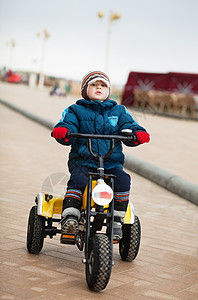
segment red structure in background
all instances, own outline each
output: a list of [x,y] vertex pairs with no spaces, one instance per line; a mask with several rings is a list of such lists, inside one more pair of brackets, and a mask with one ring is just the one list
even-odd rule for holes
[[129,76],[122,95],[122,105],[129,106],[133,105],[134,97],[133,91],[136,90],[148,91],[150,90],[163,91],[180,93],[185,94],[198,94],[198,74],[180,73],[168,72],[170,73],[152,73],[134,72],[130,72]]
[[10,83],[20,83],[21,81],[21,77],[20,75],[15,73],[11,70],[10,70],[5,74],[4,79],[4,81],[6,81]]

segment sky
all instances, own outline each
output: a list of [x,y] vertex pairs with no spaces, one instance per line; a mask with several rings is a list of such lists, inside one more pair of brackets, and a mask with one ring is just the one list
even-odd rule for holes
[[[44,71],[47,75],[62,77],[67,79],[80,80],[88,71],[99,70],[106,72],[110,77],[112,84],[125,85],[130,71],[145,72],[177,72],[198,73],[198,0],[102,0],[98,1],[92,0],[0,0],[0,68],[5,66],[14,70],[22,70],[36,72]],[[110,38],[108,34],[110,15],[117,12],[121,13],[121,18],[112,22]],[[43,32],[45,28],[52,35],[45,41],[45,48],[43,53]],[[8,45],[13,38],[17,45],[13,49]],[[99,18],[98,11],[103,11],[105,17]],[[41,33],[40,37],[36,36],[39,31]],[[108,40],[109,47],[107,52]],[[41,57],[44,52],[44,58]],[[107,63],[105,63],[108,54]]]

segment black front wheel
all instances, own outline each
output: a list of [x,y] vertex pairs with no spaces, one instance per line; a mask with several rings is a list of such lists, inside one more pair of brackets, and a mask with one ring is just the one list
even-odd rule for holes
[[96,234],[96,235],[91,238],[90,237],[88,256],[88,260],[86,264],[86,280],[89,288],[93,291],[98,292],[104,289],[107,285],[111,274],[112,262],[112,250],[110,242],[108,237],[104,234]]
[[138,253],[140,244],[141,232],[141,228],[139,219],[136,215],[135,217],[135,220],[133,224],[123,224],[122,231],[123,229],[123,236],[121,240],[119,242],[119,249],[120,255],[123,261],[131,261],[135,259]]
[[42,249],[45,235],[45,221],[44,217],[40,216],[37,215],[37,206],[33,206],[30,211],[28,223],[27,234],[27,248],[30,253],[34,254],[38,254],[41,250]]

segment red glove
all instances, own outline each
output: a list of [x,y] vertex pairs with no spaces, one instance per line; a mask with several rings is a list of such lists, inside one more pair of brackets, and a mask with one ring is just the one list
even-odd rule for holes
[[54,128],[53,131],[53,137],[57,139],[63,139],[65,138],[65,142],[67,142],[70,140],[67,138],[64,137],[66,137],[66,133],[70,131],[66,128],[64,127],[56,127],[58,128]]
[[138,142],[135,142],[133,143],[138,144],[139,141],[140,144],[147,143],[150,141],[150,136],[147,132],[141,131],[136,132],[135,134],[137,138]]

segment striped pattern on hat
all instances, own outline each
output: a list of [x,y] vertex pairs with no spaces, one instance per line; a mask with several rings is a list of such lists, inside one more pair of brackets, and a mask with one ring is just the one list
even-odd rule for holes
[[89,83],[94,81],[95,79],[103,81],[108,87],[109,89],[109,93],[107,98],[109,97],[110,93],[110,80],[108,76],[103,72],[99,71],[94,71],[90,72],[83,77],[81,87],[81,94],[84,99],[89,100],[90,100],[87,94],[87,90]]

